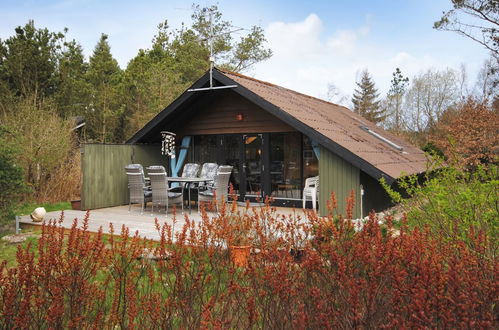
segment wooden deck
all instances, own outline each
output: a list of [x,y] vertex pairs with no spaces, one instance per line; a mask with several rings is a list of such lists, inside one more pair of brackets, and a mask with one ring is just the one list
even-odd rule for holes
[[[89,232],[98,232],[99,228],[102,228],[105,234],[109,233],[109,224],[112,223],[116,234],[120,235],[122,224],[130,229],[130,235],[134,235],[137,230],[141,237],[154,240],[159,240],[160,236],[155,227],[155,218],[157,218],[161,224],[165,223],[173,225],[174,220],[171,208],[166,216],[163,209],[161,213],[155,211],[152,215],[149,208],[141,214],[140,207],[132,206],[131,211],[128,211],[128,205],[113,207],[90,210],[89,221]],[[190,221],[201,222],[201,217],[194,205],[191,215],[186,209],[183,214],[180,210],[176,213],[174,231],[176,232],[180,231],[184,225],[187,217]],[[76,217],[80,225],[85,217],[86,211],[70,210],[64,210],[64,219],[61,225],[65,228],[70,229]],[[21,229],[34,228],[41,226],[42,222],[33,222],[29,215],[20,217]],[[295,212],[303,217],[304,213],[302,209],[295,209],[280,207],[276,212],[280,214],[290,214]],[[46,222],[52,219],[59,219],[61,215],[61,211],[53,211],[46,214],[44,218]],[[210,212],[209,215],[214,216],[215,212]]]

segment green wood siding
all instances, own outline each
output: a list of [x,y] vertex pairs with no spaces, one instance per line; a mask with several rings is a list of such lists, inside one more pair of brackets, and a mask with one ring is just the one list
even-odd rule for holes
[[164,165],[166,168],[167,157],[160,154],[160,145],[116,145],[94,144],[85,144],[82,148],[82,189],[81,193],[82,207],[84,210],[123,205],[128,203],[128,196],[127,179],[124,168],[127,164],[134,163],[139,163],[146,167],[152,165]]
[[353,188],[355,195],[354,217],[360,217],[360,205],[359,201],[360,189],[360,170],[328,150],[321,146],[320,148],[319,167],[319,174],[320,180],[319,184],[320,192],[319,200],[320,206],[320,215],[328,215],[327,205],[326,201],[330,199],[331,192],[335,192],[338,203],[338,212],[345,215],[346,205],[346,199]]

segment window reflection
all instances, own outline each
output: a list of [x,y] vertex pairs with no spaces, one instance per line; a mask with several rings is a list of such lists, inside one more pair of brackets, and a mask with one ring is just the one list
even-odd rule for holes
[[299,199],[301,195],[301,138],[299,133],[273,133],[270,137],[270,158],[271,164],[270,169],[272,197],[276,198]]
[[306,178],[313,177],[319,175],[319,167],[318,160],[314,151],[311,141],[307,136],[303,136],[303,179],[302,184],[304,184]]
[[261,176],[262,162],[261,152],[262,146],[262,139],[260,135],[255,136],[249,136],[245,137],[245,161],[246,185],[246,196],[252,196],[257,197],[261,196],[262,184],[261,185],[262,174]]
[[239,149],[240,137],[235,135],[227,135],[222,137],[222,156],[221,163],[224,164],[233,166],[232,175],[231,173],[230,182],[236,194],[239,194],[240,175],[239,172]]
[[209,162],[217,163],[217,140],[216,135],[202,135],[200,136],[194,136],[193,149],[192,156],[188,158],[191,160],[189,161],[201,164]]

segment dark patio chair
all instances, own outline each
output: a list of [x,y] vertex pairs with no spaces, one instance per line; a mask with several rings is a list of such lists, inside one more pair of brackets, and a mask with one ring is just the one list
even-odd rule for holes
[[232,170],[232,166],[220,166],[214,180],[213,186],[204,191],[200,191],[198,195],[198,211],[200,210],[200,206],[202,202],[209,202],[216,201],[216,206],[218,209],[218,203],[223,200],[227,201],[228,192],[229,186],[229,181],[231,174]]
[[[193,163],[186,163],[183,168],[182,174],[181,177],[186,178],[188,178],[197,177],[199,170],[199,164]],[[172,187],[172,191],[178,192],[183,191],[183,190],[187,184],[188,183],[181,183],[179,184],[181,185]]]
[[162,166],[151,166],[147,168],[149,178],[151,179],[152,197],[152,205],[151,212],[154,212],[154,207],[155,205],[159,207],[164,206],[166,207],[165,213],[168,213],[169,204],[182,204],[182,211],[183,209],[183,191],[179,192],[173,192],[168,188],[167,175],[165,168]]
[[[201,171],[199,177],[201,178],[205,178],[213,181],[217,173],[219,166],[218,164],[214,163],[204,163],[202,166]],[[205,190],[210,186],[212,186],[213,182],[207,182],[203,183],[200,183],[198,187],[199,190]]]
[[146,204],[152,200],[152,192],[148,190],[145,179],[142,164],[130,164],[125,167],[125,170],[128,178],[129,198],[129,213],[131,209],[131,204],[141,204],[142,207],[141,212],[142,213]]

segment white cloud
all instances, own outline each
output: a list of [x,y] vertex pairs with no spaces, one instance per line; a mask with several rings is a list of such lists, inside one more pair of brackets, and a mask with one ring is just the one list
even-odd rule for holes
[[276,57],[291,59],[298,59],[319,53],[320,52],[321,44],[319,38],[323,28],[322,22],[316,14],[310,14],[304,21],[295,23],[274,22],[269,25],[265,31],[267,39]]
[[269,24],[265,31],[269,46],[274,52],[273,57],[267,61],[260,63],[253,69],[252,74],[259,79],[265,80],[312,96],[325,98],[328,84],[333,83],[343,93],[349,96],[353,93],[355,86],[356,73],[367,68],[372,75],[381,96],[388,90],[393,71],[399,67],[404,75],[411,77],[423,70],[430,68],[458,67],[459,63],[450,63],[437,60],[438,54],[423,54],[417,56],[404,49],[404,45],[390,45],[374,42],[375,32],[371,26],[372,17],[367,15],[364,25],[347,29],[343,29],[327,32],[323,23],[319,16],[311,13],[302,21],[289,23],[285,22],[276,22]]
[[331,37],[327,41],[327,45],[333,52],[338,53],[342,55],[349,55],[353,53],[356,47],[357,41],[362,38],[368,36],[370,29],[368,26],[364,26],[354,30],[339,30]]

